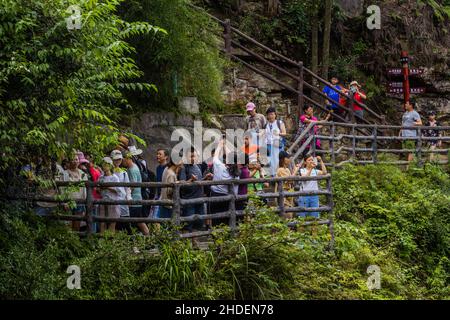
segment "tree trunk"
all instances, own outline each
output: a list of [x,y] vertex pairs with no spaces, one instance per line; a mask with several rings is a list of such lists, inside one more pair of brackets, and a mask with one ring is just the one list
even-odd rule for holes
[[324,27],[322,55],[322,76],[324,79],[328,79],[329,63],[330,40],[331,26],[331,13],[333,2],[333,0],[325,0],[325,6]]
[[280,1],[278,0],[268,0],[267,3],[267,10],[268,16],[272,17],[278,14],[279,12]]
[[[311,34],[312,38],[311,39],[311,71],[316,74],[318,74],[318,41],[319,25],[319,21],[317,11],[315,10],[312,16],[311,30]],[[312,84],[316,86],[317,82],[313,77],[312,82]]]
[[245,0],[235,0],[235,10],[239,13],[241,13],[241,9],[244,4],[245,4]]

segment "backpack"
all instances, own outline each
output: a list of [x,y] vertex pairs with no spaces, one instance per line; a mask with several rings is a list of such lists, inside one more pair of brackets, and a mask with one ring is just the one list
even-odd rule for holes
[[[156,180],[156,175],[145,166],[141,159],[135,159],[135,162],[139,169],[141,175],[142,181],[143,182],[155,182]],[[141,190],[142,198],[145,200],[149,200],[154,199],[154,198],[156,194],[156,188],[154,187],[142,187]]]

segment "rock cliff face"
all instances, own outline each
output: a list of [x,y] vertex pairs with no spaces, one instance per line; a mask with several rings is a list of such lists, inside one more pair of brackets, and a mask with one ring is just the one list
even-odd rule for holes
[[[174,113],[165,113],[149,112],[141,115],[137,118],[134,118],[129,125],[131,131],[146,141],[147,145],[144,149],[143,157],[147,162],[150,169],[154,170],[157,165],[156,158],[156,153],[159,148],[173,148],[182,138],[176,139],[175,135],[172,142],[172,136],[176,129],[186,129],[181,132],[184,139],[194,139],[194,121],[199,121],[202,127],[201,130],[202,137],[206,129],[216,129],[224,133],[226,129],[245,129],[245,119],[243,115],[222,115],[212,116],[208,122],[203,121],[196,116],[187,114],[177,115]],[[203,147],[207,146],[209,142],[205,141]]]
[[[224,84],[223,89],[223,97],[227,105],[234,105],[236,109],[245,114],[245,106],[249,101],[254,102],[257,106],[257,112],[265,114],[268,107],[275,107],[279,118],[285,122],[288,132],[292,132],[295,128],[296,114],[295,116],[296,104],[295,99],[293,100],[283,90],[279,85],[244,67],[235,66],[228,74],[227,80]],[[278,79],[295,87],[296,85],[291,83],[291,79],[280,77]],[[263,67],[259,66],[264,71],[270,72]]]
[[[427,1],[394,1],[390,0],[378,1],[335,0],[349,19],[339,26],[346,32],[337,40],[342,48],[352,48],[352,40],[360,38],[367,44],[367,49],[358,59],[358,68],[366,74],[374,76],[375,81],[386,86],[389,80],[386,74],[386,69],[390,67],[401,67],[399,60],[401,49],[406,50],[410,55],[410,67],[425,69],[423,74],[415,80],[415,84],[426,88],[426,94],[413,95],[417,102],[418,111],[424,114],[429,110],[437,111],[439,120],[447,122],[450,120],[450,24],[448,19],[437,9],[427,5]],[[381,30],[370,30],[365,27],[366,8],[371,4],[378,5],[381,11]],[[400,103],[401,95],[392,95],[386,94],[386,98],[397,98],[399,102],[399,113],[401,112]],[[359,26],[354,27],[359,21]]]

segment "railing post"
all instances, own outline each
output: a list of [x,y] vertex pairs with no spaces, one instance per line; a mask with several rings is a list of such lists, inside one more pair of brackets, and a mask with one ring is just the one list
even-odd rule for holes
[[235,234],[234,233],[236,229],[236,220],[237,222],[236,213],[236,195],[234,191],[234,185],[232,182],[230,186],[229,184],[229,194],[230,194],[232,198],[229,207],[230,217],[229,222],[229,226],[233,234]]
[[420,168],[423,164],[422,157],[422,130],[420,127],[418,130],[418,138],[416,151],[417,151],[418,164]]
[[91,182],[86,182],[86,218],[87,230],[87,234],[90,235],[94,233],[93,210],[94,209],[93,202],[93,188],[91,184]]
[[335,133],[335,123],[333,122],[332,121],[331,134],[330,146],[331,156],[332,167],[334,170],[335,166],[335,152],[334,154],[335,147],[334,143]]
[[315,157],[316,155],[316,137],[314,128],[313,127],[312,132],[313,136],[311,150],[313,156]]
[[298,116],[300,120],[300,117],[303,113],[304,103],[303,88],[304,82],[304,78],[303,63],[301,60],[298,65],[299,69],[298,82],[297,86],[298,94]]
[[327,180],[326,182],[327,192],[330,192],[327,196],[328,203],[327,204],[330,208],[329,215],[328,213],[329,221],[329,229],[331,238],[330,241],[330,250],[333,251],[334,247],[335,238],[334,231],[334,227],[333,210],[334,206],[333,199],[331,175],[330,175]]
[[374,126],[373,131],[372,151],[372,159],[374,164],[376,164],[378,162],[377,159],[377,126]]
[[228,54],[226,55],[231,55],[232,45],[231,41],[232,37],[231,32],[231,24],[230,19],[226,19],[225,21],[224,30],[225,51]]
[[280,216],[285,217],[284,199],[283,181],[278,181],[278,188],[277,188],[279,193],[278,200],[278,206],[280,210]]
[[173,223],[178,227],[181,223],[181,213],[180,194],[180,184],[176,184],[172,187],[174,188],[173,192],[172,203],[173,201],[172,210],[172,217]]
[[355,125],[353,125],[352,128],[352,157],[353,161],[356,161],[356,140],[355,129]]

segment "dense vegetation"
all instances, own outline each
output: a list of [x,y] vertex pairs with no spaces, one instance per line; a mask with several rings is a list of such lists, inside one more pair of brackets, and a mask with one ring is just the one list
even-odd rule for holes
[[[341,81],[346,84],[355,79],[359,81],[368,95],[367,105],[382,114],[387,114],[387,119],[393,119],[401,102],[396,97],[386,94],[385,83],[390,80],[386,74],[386,68],[399,66],[400,49],[406,50],[410,53],[412,67],[430,67],[430,78],[412,84],[416,86],[427,86],[427,92],[439,93],[442,98],[449,96],[446,90],[433,83],[449,79],[450,56],[448,50],[450,43],[450,2],[446,0],[397,1],[393,0],[359,1],[270,0],[261,1],[253,0],[222,0],[218,1],[196,0],[196,2],[215,13],[231,19],[233,25],[261,42],[295,60],[301,60],[309,68],[326,78],[330,75],[338,75]],[[366,22],[368,16],[365,12],[370,5],[378,5],[381,9],[381,30],[368,30]],[[340,7],[339,3],[347,2],[358,13],[350,16]],[[331,29],[329,33],[327,28],[326,7],[331,5]],[[267,10],[268,6],[274,2],[278,3],[277,12]],[[430,107],[424,103],[423,109]]]
[[[255,203],[248,210],[257,210],[257,217],[249,223],[244,224],[238,236],[234,238],[227,232],[217,233],[210,251],[195,250],[189,241],[174,241],[171,230],[153,231],[151,238],[131,237],[122,234],[81,240],[70,232],[61,224],[46,222],[18,207],[14,210],[2,203],[0,221],[0,297],[13,299],[64,298],[89,299],[215,299],[219,298],[240,299],[275,299],[282,298],[305,299],[435,299],[449,297],[450,199],[450,176],[437,167],[428,165],[423,169],[412,168],[406,172],[387,166],[349,167],[334,173],[335,225],[336,240],[334,251],[328,251],[329,235],[326,227],[320,228],[315,237],[307,230],[291,232],[270,210]],[[81,290],[67,290],[66,285],[66,268],[73,263],[81,267]],[[381,289],[369,291],[366,284],[368,276],[366,270],[369,265],[378,265],[381,269]],[[150,255],[148,249],[159,248],[160,255]],[[141,253],[133,253],[132,247],[138,247]],[[263,223],[266,228],[256,228]]]
[[[97,156],[116,143],[124,118],[132,112],[157,108],[173,111],[179,96],[197,96],[201,104],[216,107],[220,106],[220,90],[222,61],[219,56],[215,37],[203,29],[210,27],[215,29],[207,17],[188,7],[185,0],[171,1],[130,1],[116,0],[66,1],[52,0],[48,1],[2,0],[0,8],[0,108],[2,116],[0,120],[0,143],[2,147],[1,171],[21,163],[27,163],[40,156],[60,157],[76,148]],[[167,30],[156,26],[162,24]],[[174,76],[178,79],[174,86]]]
[[[124,94],[128,90],[142,90],[154,92],[154,84],[135,82],[141,73],[129,54],[135,50],[124,40],[128,37],[149,33],[160,33],[165,31],[144,22],[127,23],[114,14],[120,1],[116,0],[80,2],[78,8],[81,15],[81,20],[77,18],[77,11],[68,10],[71,1],[53,0],[49,1],[3,0],[0,9],[0,108],[2,116],[0,122],[0,143],[2,147],[2,155],[1,170],[21,162],[30,161],[32,157],[47,155],[55,157],[70,152],[72,148],[81,148],[94,154],[102,154],[103,148],[116,143],[119,132],[118,123],[120,116],[130,105]],[[80,21],[80,28],[72,28]]]
[[190,0],[129,0],[123,2],[119,11],[120,15],[127,21],[145,21],[163,28],[167,31],[167,35],[160,34],[155,38],[153,34],[133,38],[129,42],[137,49],[134,57],[139,67],[143,72],[142,81],[156,84],[159,91],[155,94],[134,94],[130,98],[140,111],[157,110],[176,110],[179,98],[189,96],[197,97],[202,109],[216,110],[222,106],[220,91],[223,77],[222,72],[225,61],[219,54],[218,36],[221,32],[219,26],[207,16],[189,6]]

